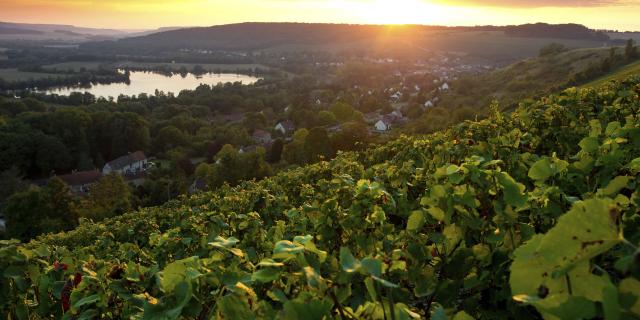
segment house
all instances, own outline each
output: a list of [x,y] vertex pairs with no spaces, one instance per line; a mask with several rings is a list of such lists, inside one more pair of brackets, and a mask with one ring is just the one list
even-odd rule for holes
[[128,175],[132,174],[134,175],[141,171],[145,171],[148,166],[148,159],[142,151],[137,151],[120,157],[107,163],[102,169],[104,176],[113,172],[117,173],[121,175]]
[[266,144],[271,142],[272,138],[271,134],[268,132],[263,130],[257,129],[256,129],[253,134],[253,140],[257,143],[262,144]]
[[72,193],[77,194],[81,194],[89,192],[90,187],[103,177],[103,175],[99,170],[95,170],[88,171],[74,172],[70,174],[57,176],[61,180],[70,187]]
[[448,91],[450,87],[449,87],[448,83],[445,83],[440,87],[441,91]]
[[430,100],[429,100],[425,102],[424,105],[425,108],[430,108],[434,106],[433,102]]
[[378,131],[382,132],[390,130],[392,125],[390,120],[386,117],[382,117],[384,118],[382,119],[377,122],[376,122],[374,126],[376,131]]
[[280,122],[275,126],[275,130],[280,132],[284,135],[292,133],[295,131],[295,126],[292,120],[286,120]]

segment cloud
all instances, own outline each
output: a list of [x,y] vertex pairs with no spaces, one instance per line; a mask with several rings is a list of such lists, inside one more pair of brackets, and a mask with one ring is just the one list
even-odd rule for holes
[[637,1],[627,0],[432,0],[432,2],[436,3],[449,5],[497,7],[524,8],[559,7],[588,7],[611,6],[616,6],[637,3]]

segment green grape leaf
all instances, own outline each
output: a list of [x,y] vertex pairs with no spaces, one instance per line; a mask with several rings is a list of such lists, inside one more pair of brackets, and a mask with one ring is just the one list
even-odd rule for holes
[[620,313],[621,307],[618,298],[618,290],[609,280],[604,288],[603,293],[603,308],[605,316],[605,319],[610,320],[619,320],[621,315]]
[[407,224],[407,230],[411,231],[415,231],[421,229],[425,222],[424,215],[422,211],[418,210],[412,212],[408,219]]
[[382,272],[382,263],[380,260],[373,258],[365,258],[360,261],[361,270],[368,274],[378,277],[381,276]]
[[85,305],[92,304],[96,302],[101,300],[101,298],[98,294],[94,294],[94,295],[87,296],[73,303],[73,308],[76,309],[76,310]]
[[511,176],[504,172],[497,172],[497,179],[499,183],[502,187],[504,191],[504,199],[506,203],[515,207],[521,207],[525,205],[528,197],[524,193],[525,189],[526,189],[524,185],[516,182]]
[[278,279],[279,278],[281,273],[280,270],[273,268],[264,268],[253,272],[253,273],[251,277],[252,281],[265,282],[270,282]]
[[551,165],[549,158],[544,158],[539,160],[531,166],[529,170],[528,175],[531,179],[538,181],[545,181],[555,173]]
[[600,144],[599,139],[596,137],[586,137],[579,142],[579,146],[581,147],[582,151],[589,153],[594,153],[599,150]]
[[635,158],[625,167],[629,168],[634,174],[636,174],[640,172],[640,158]]
[[631,278],[626,278],[621,281],[618,287],[620,298],[620,303],[626,307],[630,312],[637,316],[640,316],[640,281],[630,277]]
[[606,187],[598,190],[598,193],[605,196],[613,196],[619,192],[628,185],[632,178],[628,176],[618,176],[614,178],[614,179],[610,181]]
[[475,320],[475,318],[471,316],[464,311],[459,311],[461,312],[456,313],[454,317],[453,316],[453,320]]
[[355,258],[347,247],[342,247],[341,246],[339,255],[340,263],[341,265],[343,270],[349,273],[351,273],[355,272],[359,269],[360,265],[360,262]]
[[[510,283],[514,299],[535,305],[541,311],[547,311],[558,307],[567,302],[570,296],[579,296],[591,301],[602,301],[603,291],[608,282],[606,278],[594,275],[590,271],[589,260],[605,252],[620,242],[621,238],[618,228],[610,213],[613,208],[613,201],[606,199],[591,199],[591,200],[576,202],[570,211],[560,217],[557,224],[544,235],[536,235],[514,252],[514,260],[511,267]],[[538,295],[540,299],[531,299]]]
[[281,319],[292,320],[298,319],[321,320],[331,318],[331,313],[332,303],[327,300],[317,300],[307,301],[289,300],[284,305],[283,311],[284,315]]
[[254,319],[256,318],[250,307],[248,303],[235,294],[231,294],[224,297],[218,300],[217,305],[221,315],[226,319]]

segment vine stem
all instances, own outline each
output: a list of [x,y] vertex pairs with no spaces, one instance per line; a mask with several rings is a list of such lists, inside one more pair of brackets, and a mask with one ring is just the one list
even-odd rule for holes
[[625,238],[623,237],[621,240],[621,242],[629,246],[635,250],[638,251],[640,250],[639,248]]

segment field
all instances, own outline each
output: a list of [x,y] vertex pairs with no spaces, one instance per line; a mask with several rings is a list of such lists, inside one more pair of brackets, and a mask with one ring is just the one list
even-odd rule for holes
[[64,77],[66,75],[60,74],[43,73],[33,72],[27,72],[19,71],[16,69],[0,69],[0,79],[4,80],[8,82],[25,81],[33,79],[54,78],[60,77]]
[[187,63],[157,63],[141,62],[126,61],[122,62],[119,62],[114,65],[118,68],[123,68],[127,67],[134,68],[155,68],[164,66],[169,67],[174,71],[178,71],[183,67],[190,71],[197,65],[200,66],[206,70],[211,72],[219,70],[229,72],[233,72],[237,70],[252,70],[256,68],[261,69],[270,69],[269,67],[259,64],[209,64]]
[[614,71],[608,75],[604,76],[582,86],[580,86],[584,88],[589,87],[598,87],[610,81],[617,80],[622,80],[632,75],[640,75],[640,61],[629,64]]
[[47,65],[43,66],[43,69],[48,70],[59,70],[80,71],[83,69],[88,70],[97,70],[100,65],[103,65],[103,63],[97,62],[63,62],[65,63],[60,63]]

